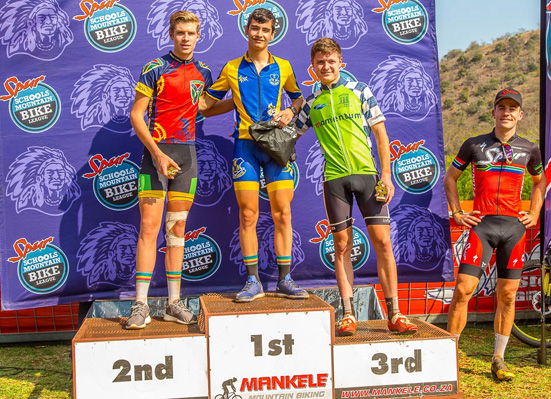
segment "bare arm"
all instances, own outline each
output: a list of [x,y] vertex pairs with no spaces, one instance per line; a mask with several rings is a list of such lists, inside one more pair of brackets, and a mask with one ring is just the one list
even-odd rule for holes
[[480,211],[475,211],[471,213],[453,213],[461,210],[461,208],[457,186],[457,181],[463,172],[453,166],[450,166],[444,178],[444,187],[446,194],[452,213],[453,217],[457,224],[468,227],[472,227],[478,224],[481,220],[477,215]]
[[539,174],[541,175],[532,176],[533,184],[531,195],[531,202],[530,211],[526,213],[521,212],[521,216],[519,216],[519,219],[525,226],[527,228],[535,226],[539,217],[541,208],[543,204],[546,184],[545,174]]
[[169,176],[167,172],[168,166],[171,165],[179,170],[180,170],[179,166],[169,157],[160,150],[156,142],[154,141],[144,120],[144,115],[149,103],[150,98],[141,93],[137,92],[130,114],[131,123],[136,133],[141,141],[151,154],[157,166],[158,171],[162,173],[166,177],[170,179],[174,178],[173,176]]
[[385,122],[380,122],[370,127],[374,135],[377,146],[381,170],[381,180],[388,189],[387,198],[386,196],[385,204],[389,203],[394,195],[395,189],[391,179],[390,160],[389,140],[384,123]]
[[205,93],[203,93],[199,101],[199,111],[204,117],[208,117],[223,114],[233,110],[234,106],[233,98],[230,98],[222,100],[217,100],[213,98]]

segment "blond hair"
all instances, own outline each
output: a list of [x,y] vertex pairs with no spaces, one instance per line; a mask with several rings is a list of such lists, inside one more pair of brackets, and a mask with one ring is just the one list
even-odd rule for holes
[[199,33],[200,27],[200,21],[198,17],[194,13],[187,11],[177,11],[170,16],[170,20],[169,31],[173,33],[177,24],[180,23],[195,23],[197,27],[197,33]]
[[313,60],[316,54],[316,53],[320,52],[324,54],[330,54],[334,52],[338,53],[339,57],[342,56],[342,51],[340,45],[334,40],[330,38],[326,37],[322,37],[315,42],[312,46],[311,51],[311,60]]

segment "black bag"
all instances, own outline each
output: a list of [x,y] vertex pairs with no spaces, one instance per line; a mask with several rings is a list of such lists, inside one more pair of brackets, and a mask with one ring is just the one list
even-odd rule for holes
[[282,167],[285,167],[289,161],[294,161],[296,158],[294,146],[298,138],[295,122],[291,122],[282,128],[277,127],[278,122],[270,120],[255,123],[249,127],[249,133],[259,147],[264,151]]

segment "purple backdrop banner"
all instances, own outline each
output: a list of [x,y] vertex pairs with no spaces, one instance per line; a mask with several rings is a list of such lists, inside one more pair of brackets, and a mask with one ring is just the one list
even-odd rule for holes
[[545,113],[545,137],[543,141],[545,142],[545,155],[544,159],[545,173],[547,184],[545,196],[544,229],[544,247],[545,251],[549,248],[551,236],[551,218],[549,215],[551,200],[551,170],[550,166],[551,158],[551,107],[551,55],[550,51],[551,39],[550,33],[551,1],[542,0],[545,6],[545,25],[541,29],[542,35],[545,31],[545,47],[540,54],[546,54],[546,64],[545,85],[540,89],[545,91],[545,109],[540,111]]
[[[275,55],[290,60],[305,97],[319,86],[309,62],[310,45],[321,36],[333,37],[343,46],[343,78],[368,82],[387,119],[396,195],[391,204],[391,232],[400,282],[434,282],[454,279],[447,208],[442,182],[445,171],[438,67],[433,0],[276,0],[158,0],[151,2],[120,1],[7,0],[0,3],[0,130],[1,178],[3,191],[0,200],[2,308],[15,309],[103,298],[126,298],[134,295],[135,253],[139,228],[137,193],[139,168],[143,147],[128,122],[135,86],[143,65],[172,49],[168,33],[169,14],[182,9],[193,11],[202,19],[201,36],[194,55],[210,67],[215,79],[226,61],[242,56],[248,45],[243,30],[250,12],[259,6],[271,9],[277,17],[276,33],[270,49]],[[228,114],[199,122],[197,145],[199,179],[194,205],[188,219],[182,289],[187,294],[240,289],[245,279],[238,234],[238,209],[231,182],[233,114]],[[334,285],[333,243],[327,227],[322,197],[322,155],[313,130],[297,143],[297,160],[294,164],[295,192],[293,203],[293,277],[306,287]],[[260,273],[269,290],[274,288],[277,271],[273,246],[274,229],[265,187],[261,184],[258,230]],[[353,261],[357,284],[377,282],[375,256],[360,214],[355,212]],[[159,235],[157,263],[150,291],[151,295],[166,295],[163,253],[166,243]]]

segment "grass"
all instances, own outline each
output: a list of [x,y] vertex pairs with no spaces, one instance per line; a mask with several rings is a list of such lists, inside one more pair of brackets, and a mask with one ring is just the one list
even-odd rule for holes
[[[512,382],[498,382],[493,380],[490,370],[491,353],[493,352],[493,332],[490,326],[484,325],[465,329],[460,339],[459,362],[460,388],[465,398],[482,399],[490,398],[527,399],[551,398],[551,351],[548,350],[548,366],[544,367],[537,364],[537,349],[529,347],[512,337],[507,348],[506,360],[511,369],[517,374]],[[25,344],[0,347],[0,399],[51,399],[72,398],[72,387],[70,349],[70,344],[34,345]]]

